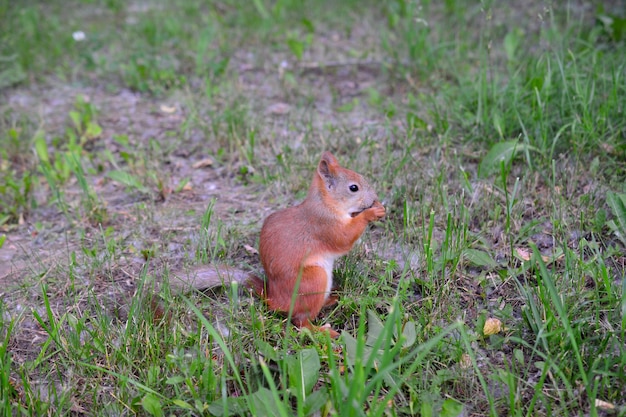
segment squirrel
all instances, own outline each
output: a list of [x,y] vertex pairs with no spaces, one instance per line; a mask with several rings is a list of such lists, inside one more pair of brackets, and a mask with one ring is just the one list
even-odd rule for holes
[[274,212],[265,219],[260,235],[259,254],[266,276],[265,281],[257,276],[235,268],[219,265],[197,267],[185,273],[174,273],[170,283],[173,288],[181,290],[185,288],[206,289],[235,281],[252,289],[272,310],[291,315],[291,320],[296,327],[328,332],[334,339],[340,334],[329,327],[316,327],[310,322],[316,318],[323,307],[335,304],[338,298],[331,295],[333,263],[336,259],[348,253],[369,223],[384,218],[386,211],[373,189],[361,175],[343,167],[330,152],[323,152],[305,199],[301,204]]

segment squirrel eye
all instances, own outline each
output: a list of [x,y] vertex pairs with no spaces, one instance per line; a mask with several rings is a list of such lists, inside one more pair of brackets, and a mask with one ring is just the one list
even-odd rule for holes
[[352,192],[356,192],[360,189],[359,188],[357,185],[353,184],[349,186],[350,191]]

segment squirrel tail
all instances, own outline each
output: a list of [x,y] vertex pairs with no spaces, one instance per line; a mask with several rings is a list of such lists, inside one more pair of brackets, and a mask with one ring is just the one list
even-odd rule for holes
[[[194,290],[203,290],[225,285],[230,285],[235,282],[253,290],[261,299],[265,300],[265,282],[260,278],[245,271],[225,265],[218,265],[213,264],[199,266],[183,270],[174,271],[170,271],[169,276],[169,284],[171,292],[180,294],[190,292]],[[149,299],[150,307],[152,311],[153,320],[158,321],[167,320],[168,322],[171,318],[158,297],[154,293]]]
[[172,271],[169,276],[169,283],[172,291],[183,293],[192,290],[202,290],[225,285],[229,285],[234,282],[251,289],[262,299],[266,299],[265,281],[257,276],[236,268],[224,265],[215,265],[202,265],[182,271]]

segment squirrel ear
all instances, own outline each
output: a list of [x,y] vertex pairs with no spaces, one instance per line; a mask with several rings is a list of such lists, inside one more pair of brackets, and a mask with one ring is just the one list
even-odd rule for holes
[[320,176],[326,185],[330,189],[335,185],[336,181],[336,177],[335,170],[339,165],[337,161],[333,155],[329,152],[324,152],[318,166],[317,171]]
[[331,152],[327,151],[325,151],[322,155],[321,160],[323,161],[327,161],[329,164],[334,165],[339,165],[338,161],[337,160]]

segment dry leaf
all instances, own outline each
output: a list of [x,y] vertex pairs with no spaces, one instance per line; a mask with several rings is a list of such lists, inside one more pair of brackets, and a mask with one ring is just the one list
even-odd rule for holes
[[86,412],[86,410],[75,400],[77,399],[72,399],[72,404],[70,410],[76,413],[81,414],[85,414]]
[[163,104],[163,105],[160,106],[160,109],[162,112],[170,114],[176,112],[176,107],[174,106],[168,106]]
[[472,365],[471,359],[468,353],[463,353],[459,361],[459,364],[462,369],[467,369],[471,367]]
[[[531,258],[531,252],[528,250],[524,248],[516,248],[515,250],[519,258],[524,261],[529,261]],[[562,254],[554,258],[549,256],[543,255],[541,255],[542,261],[547,264],[553,262],[558,261],[564,258],[564,254]]]
[[249,245],[245,244],[244,243],[244,248],[249,254],[253,254],[258,255],[258,251],[253,247]]
[[595,406],[600,409],[606,411],[610,411],[615,409],[615,405],[611,403],[596,399],[595,402]]
[[212,159],[208,158],[206,158],[196,162],[192,165],[192,168],[197,169],[207,167],[212,165],[213,163]]
[[286,114],[290,111],[291,107],[290,105],[280,102],[282,103],[276,103],[269,106],[266,111],[270,114],[277,115],[282,115]]
[[189,183],[188,183],[184,185],[181,190],[184,191],[192,191],[193,189],[192,185]]
[[600,144],[600,146],[603,150],[609,153],[614,153],[615,149],[616,148],[612,145],[607,143],[604,143]]
[[495,318],[490,318],[485,321],[485,323],[483,329],[483,333],[486,337],[487,336],[499,333],[502,329],[502,323],[499,319]]
[[521,259],[525,261],[529,261],[531,259],[531,255],[529,251],[527,249],[521,248],[515,248],[515,250],[517,254]]

